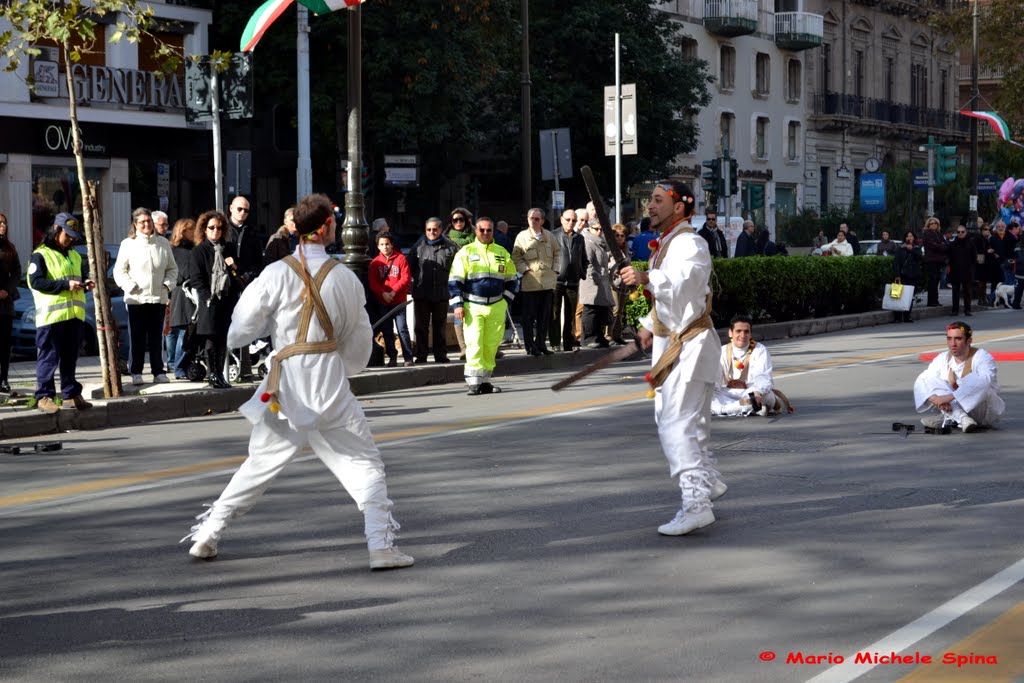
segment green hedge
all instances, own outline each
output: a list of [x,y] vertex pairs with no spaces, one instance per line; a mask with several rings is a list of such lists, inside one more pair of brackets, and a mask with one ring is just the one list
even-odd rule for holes
[[[864,256],[846,257],[760,257],[714,259],[713,299],[713,317],[717,327],[724,327],[733,316],[739,313],[751,315],[756,323],[779,322],[879,310],[885,284],[892,281],[893,257]],[[627,309],[627,322],[631,325],[648,312],[648,301],[644,296],[629,302]],[[647,262],[634,262],[633,266],[646,271]]]

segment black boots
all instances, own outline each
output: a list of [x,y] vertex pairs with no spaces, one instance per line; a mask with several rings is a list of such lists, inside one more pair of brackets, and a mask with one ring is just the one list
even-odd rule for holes
[[207,347],[205,354],[205,361],[207,365],[207,371],[206,382],[213,388],[223,389],[230,388],[230,384],[226,380],[223,375],[223,367],[226,354],[220,351],[220,349]]

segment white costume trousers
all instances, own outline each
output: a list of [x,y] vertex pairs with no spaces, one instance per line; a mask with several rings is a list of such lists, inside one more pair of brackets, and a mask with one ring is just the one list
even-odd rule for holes
[[[992,387],[983,387],[973,392],[969,399],[974,403],[969,409],[965,409],[956,398],[950,404],[950,415],[954,421],[959,423],[965,415],[969,416],[980,425],[987,426],[997,426],[1006,404]],[[928,402],[927,398],[934,395],[953,395],[955,391],[950,383],[946,380],[934,377],[918,378],[915,388],[916,393],[925,399],[918,401],[918,412],[929,412],[936,409]]]
[[254,424],[249,446],[250,453],[213,506],[208,524],[220,520],[223,529],[228,519],[246,513],[289,462],[295,458],[307,444],[337,478],[364,514],[369,550],[390,548],[390,530],[396,527],[390,513],[394,503],[388,499],[384,466],[365,419],[354,420],[347,426],[324,431],[296,431],[290,428],[287,421],[269,417]]
[[[750,390],[730,389],[723,387],[715,387],[711,407],[712,414],[723,416],[736,416],[751,412],[752,407],[748,404],[744,405],[740,403],[740,399],[749,399]],[[771,411],[775,410],[778,400],[773,391],[768,391],[762,395],[763,404]]]
[[710,403],[714,387],[712,383],[695,380],[684,382],[677,377],[678,373],[673,371],[663,386],[655,392],[655,417],[660,441],[668,462],[671,478],[678,479],[681,490],[684,512],[700,512],[710,507],[710,486],[719,474],[714,468],[709,446],[710,438]]

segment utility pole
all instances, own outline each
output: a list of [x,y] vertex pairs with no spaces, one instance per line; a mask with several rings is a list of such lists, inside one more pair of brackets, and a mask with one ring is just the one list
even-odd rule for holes
[[[973,226],[978,214],[978,119],[970,117],[970,188],[969,193],[970,199],[968,219]],[[979,96],[978,83],[978,65],[979,57],[978,34],[979,6],[978,0],[974,0],[973,19],[973,28],[971,78],[972,85],[970,102],[972,111],[976,108]]]
[[532,138],[531,115],[531,90],[529,50],[529,0],[521,0],[521,23],[522,31],[521,54],[522,65],[521,70],[521,145],[522,183],[521,190],[522,214],[524,218],[532,203]]

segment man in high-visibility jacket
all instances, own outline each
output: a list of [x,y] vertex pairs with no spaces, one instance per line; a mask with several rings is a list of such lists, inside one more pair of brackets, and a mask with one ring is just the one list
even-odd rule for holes
[[513,300],[518,290],[519,282],[516,268],[508,251],[494,242],[494,223],[490,218],[482,217],[477,220],[475,232],[476,240],[465,245],[455,256],[449,275],[450,306],[456,319],[463,321],[467,355],[464,372],[470,395],[497,393],[501,391],[490,383],[499,346],[504,336],[505,319],[508,303]]
[[33,295],[35,310],[37,357],[37,386],[35,394],[37,406],[43,413],[54,414],[60,409],[54,400],[56,393],[54,378],[56,370],[60,370],[63,401],[71,401],[76,409],[85,410],[93,406],[82,397],[82,385],[76,381],[75,374],[86,314],[86,292],[92,290],[95,283],[87,277],[87,263],[83,263],[81,255],[70,247],[80,235],[78,221],[71,213],[61,213],[47,232],[43,242],[32,254],[28,269],[28,283]]

